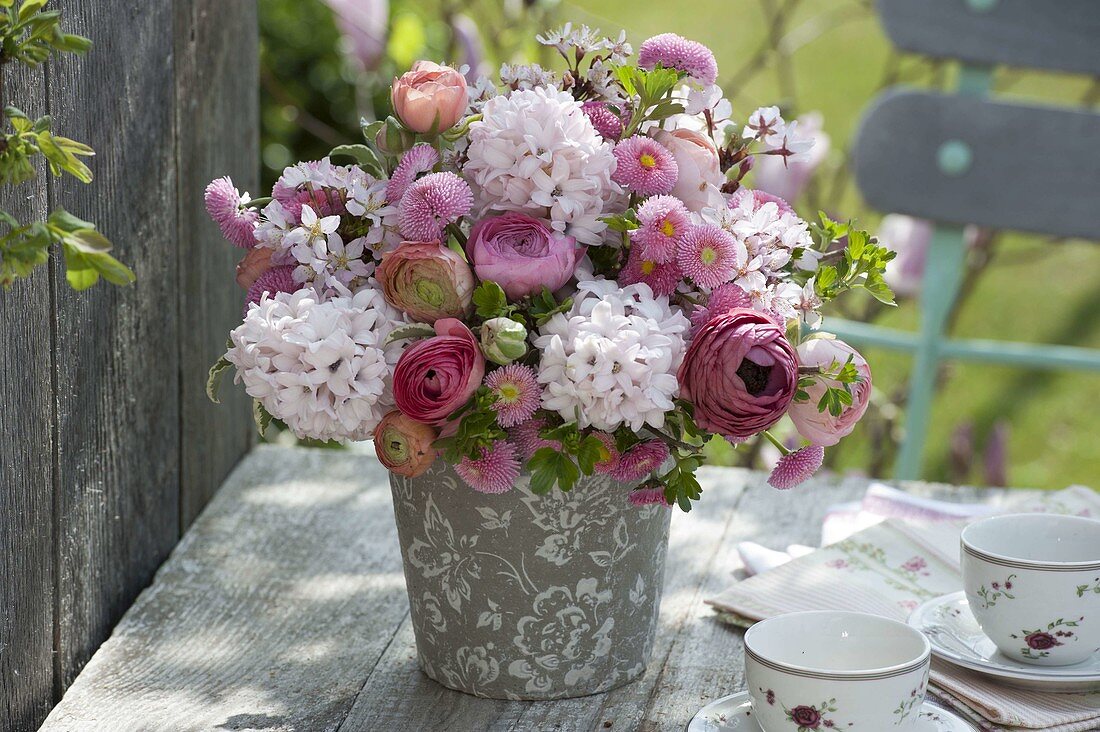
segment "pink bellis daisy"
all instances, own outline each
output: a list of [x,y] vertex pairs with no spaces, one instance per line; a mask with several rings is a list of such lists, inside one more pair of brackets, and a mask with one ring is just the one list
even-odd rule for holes
[[620,458],[619,465],[611,476],[621,482],[630,483],[641,479],[658,469],[669,457],[669,448],[662,440],[649,440],[637,444],[628,449]]
[[473,203],[472,191],[464,180],[452,172],[442,172],[428,175],[410,184],[401,199],[399,228],[402,236],[411,241],[440,241],[445,227],[470,211]]
[[789,489],[802,483],[811,477],[822,465],[824,456],[824,447],[817,445],[809,445],[783,456],[779,460],[768,479],[768,483],[778,489]]
[[401,200],[408,188],[421,174],[429,172],[439,161],[439,154],[433,146],[426,143],[422,143],[414,146],[406,152],[394,170],[386,187],[386,202],[392,204],[396,204]]
[[204,200],[207,212],[219,227],[223,235],[230,243],[242,248],[253,248],[256,243],[254,232],[259,218],[259,212],[244,205],[249,201],[247,194],[240,194],[230,178],[226,176],[212,181],[205,189]]
[[714,85],[718,75],[718,66],[712,51],[704,45],[672,33],[664,33],[649,38],[641,44],[638,56],[638,67],[651,70],[659,65],[681,71],[705,86]]
[[246,314],[251,304],[259,303],[264,293],[273,296],[281,292],[294,292],[302,286],[293,279],[294,266],[275,266],[260,275],[249,287],[247,293],[247,298],[244,309]]
[[471,487],[478,492],[495,494],[504,493],[512,489],[520,473],[520,466],[515,454],[516,450],[515,446],[505,440],[499,440],[487,448],[481,448],[481,457],[475,460],[465,457],[455,466],[455,472]]
[[690,212],[680,200],[671,196],[657,196],[648,199],[639,206],[637,213],[639,228],[631,232],[631,239],[644,258],[663,263],[674,261],[680,240],[692,227]]
[[684,236],[677,253],[677,260],[686,277],[702,287],[715,288],[731,280],[737,274],[737,242],[732,234],[715,225],[703,224],[693,228]]
[[613,153],[617,161],[615,172],[611,176],[612,180],[632,191],[644,196],[669,194],[676,184],[678,177],[678,169],[675,159],[670,151],[658,142],[645,136],[634,136],[620,142],[615,147]]
[[598,101],[589,101],[582,104],[582,111],[589,119],[596,131],[606,140],[613,142],[619,140],[624,130],[623,120],[614,112],[606,102]]
[[697,328],[705,324],[715,317],[726,313],[735,308],[752,308],[752,297],[738,285],[733,283],[726,283],[714,289],[711,293],[705,306],[697,306],[691,315],[692,325]]
[[669,505],[665,497],[664,488],[658,485],[654,486],[647,485],[635,489],[630,492],[628,496],[630,503],[636,506],[641,506],[655,504],[659,504],[668,507]]
[[629,285],[639,283],[644,283],[648,285],[656,296],[672,296],[684,276],[676,261],[661,263],[644,257],[638,249],[631,249],[626,266],[619,272],[618,281],[621,285]]
[[528,366],[514,363],[493,371],[485,379],[485,384],[496,398],[491,407],[497,412],[497,421],[501,427],[513,427],[529,420],[538,408],[540,403],[540,390],[534,370]]
[[509,441],[515,446],[520,458],[525,461],[530,459],[538,449],[549,447],[557,450],[561,450],[561,443],[557,441],[544,439],[539,434],[540,430],[546,426],[546,420],[542,418],[533,418],[514,427],[509,430]]

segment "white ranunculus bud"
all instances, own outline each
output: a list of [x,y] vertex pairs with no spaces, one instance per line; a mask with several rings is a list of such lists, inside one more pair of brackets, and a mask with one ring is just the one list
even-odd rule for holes
[[523,324],[506,317],[497,317],[487,321],[481,326],[480,339],[481,349],[487,359],[501,365],[506,365],[521,357],[526,353],[527,347],[526,342],[527,332]]

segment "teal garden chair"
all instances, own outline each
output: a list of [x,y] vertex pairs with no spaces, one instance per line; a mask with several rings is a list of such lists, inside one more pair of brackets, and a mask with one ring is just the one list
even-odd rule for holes
[[890,40],[900,49],[961,62],[954,94],[892,88],[873,102],[863,119],[852,149],[856,182],[867,202],[878,209],[929,219],[936,223],[922,283],[919,332],[906,332],[863,323],[831,319],[829,328],[850,342],[909,352],[914,358],[905,419],[905,436],[894,468],[898,478],[918,478],[939,364],[952,359],[1044,368],[1100,371],[1100,351],[1063,346],[948,338],[946,328],[965,272],[964,226],[971,225],[1100,240],[1100,115],[1087,110],[1008,103],[990,97],[994,66],[1003,65],[1100,75],[1100,0],[878,0],[878,12]]

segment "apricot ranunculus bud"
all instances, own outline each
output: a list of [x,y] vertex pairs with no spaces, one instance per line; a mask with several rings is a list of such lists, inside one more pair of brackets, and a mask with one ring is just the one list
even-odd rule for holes
[[525,354],[527,350],[527,331],[523,324],[506,317],[498,317],[487,320],[481,327],[480,340],[482,351],[488,360],[500,365],[508,365]]
[[861,380],[849,385],[852,401],[838,416],[834,416],[827,410],[819,411],[818,403],[828,387],[841,387],[840,383],[830,379],[816,379],[813,384],[805,389],[809,396],[807,401],[792,403],[788,413],[798,432],[813,444],[824,447],[835,445],[852,431],[867,409],[872,389],[871,370],[866,360],[853,348],[839,339],[815,338],[803,342],[797,349],[800,365],[806,367],[818,367],[835,373],[834,367],[843,366],[850,358]]
[[386,301],[419,322],[433,323],[438,319],[452,317],[461,318],[468,314],[475,285],[474,276],[465,260],[454,251],[436,242],[406,242],[384,256],[376,271],[376,276]]
[[397,410],[393,410],[384,416],[375,429],[373,435],[376,453],[380,462],[391,472],[408,477],[416,477],[427,471],[436,458],[436,451],[432,445],[438,434],[434,427],[415,421]]
[[265,247],[253,247],[247,251],[245,255],[236,266],[236,281],[243,289],[248,290],[257,279],[272,267],[271,258],[275,250]]
[[466,79],[453,68],[422,60],[415,63],[409,71],[394,80],[391,90],[391,99],[394,112],[405,126],[419,133],[441,132],[451,128],[461,119],[467,107],[468,94]]

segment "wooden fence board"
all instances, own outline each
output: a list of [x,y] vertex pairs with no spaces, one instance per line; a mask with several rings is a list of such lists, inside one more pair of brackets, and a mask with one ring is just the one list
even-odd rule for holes
[[[1100,207],[1096,202],[1096,191],[1100,190],[1100,115],[1078,110],[1010,104],[970,97],[896,89],[881,96],[863,118],[854,146],[854,168],[857,182],[868,203],[879,209],[958,224],[975,224],[1001,229],[1016,229],[1069,237],[1100,238]],[[970,167],[955,175],[944,174],[937,162],[942,145],[958,141],[970,148]]]
[[47,94],[56,127],[97,149],[92,186],[62,177],[50,185],[50,203],[97,223],[137,274],[137,283],[123,289],[103,284],[81,293],[57,286],[57,398],[59,443],[58,550],[60,558],[59,637],[60,681],[63,688],[72,680],[170,551],[179,536],[179,399],[174,88],[171,3],[142,0],[111,0],[109,9],[94,0],[73,0],[64,4],[67,29],[95,39],[95,51],[82,58],[62,57],[51,65]]
[[1060,70],[1100,75],[1100,57],[1096,45],[1100,32],[1100,4],[1093,0],[987,0],[983,3],[960,0],[878,0],[878,8],[883,25],[894,44],[900,48],[927,55],[965,60],[974,63]]
[[[259,177],[258,63],[256,4],[213,0],[193,0],[175,3],[176,117],[179,131],[178,184],[179,227],[178,246],[180,282],[179,301],[181,445],[180,459],[181,485],[180,520],[182,529],[190,524],[250,445],[253,432],[249,400],[242,389],[223,388],[221,405],[212,404],[205,395],[206,370],[223,354],[228,331],[239,323],[244,296],[234,281],[234,264],[243,252],[227,244],[204,210],[201,199],[204,186],[214,177],[229,173],[238,185],[258,196]],[[188,133],[197,126],[216,133]]]
[[[0,290],[0,388],[0,522],[0,732],[37,728],[50,708],[53,695],[53,609],[54,563],[52,529],[54,477],[52,420],[53,416],[51,328],[50,272],[42,267],[31,278],[17,282],[9,291]],[[45,82],[42,72],[17,71],[6,74],[2,104],[14,104],[36,118],[45,112]],[[45,187],[29,182],[3,190],[0,207],[24,222],[43,215],[46,207]]]

